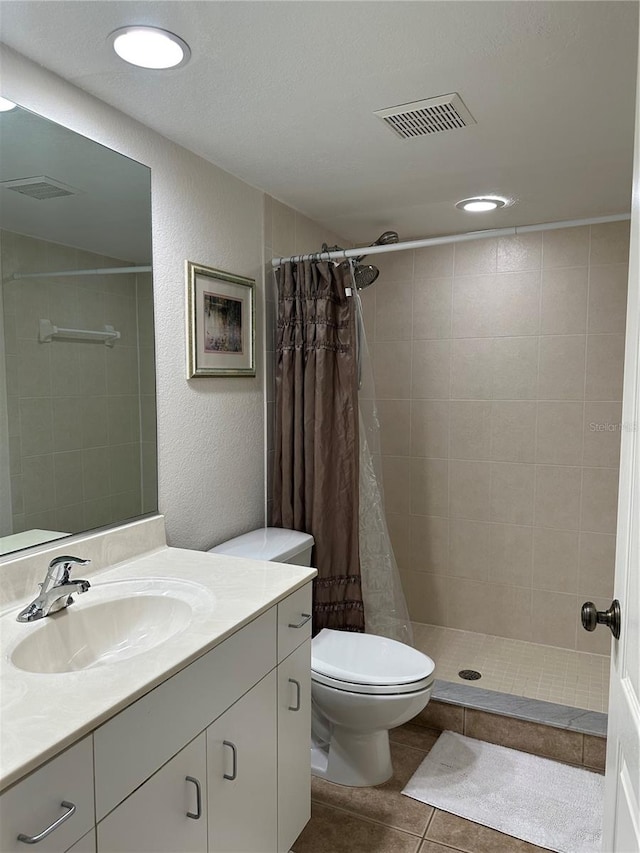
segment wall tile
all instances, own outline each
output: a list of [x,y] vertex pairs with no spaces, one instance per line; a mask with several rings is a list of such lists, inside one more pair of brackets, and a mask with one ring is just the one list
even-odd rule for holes
[[569,530],[578,530],[580,523],[580,499],[582,475],[582,469],[578,467],[567,467],[536,465],[535,522],[537,526]]
[[452,577],[447,579],[449,596],[448,607],[448,627],[475,632],[486,633],[491,623],[491,614],[493,606],[493,597],[494,593],[492,585],[474,580]]
[[[413,295],[410,283],[398,283],[379,280],[378,289],[376,295],[376,341],[399,340],[410,340],[412,335]],[[439,337],[446,337],[446,334]]]
[[[82,447],[94,447],[105,446],[109,444],[109,424],[108,415],[109,405],[113,405],[114,410],[118,408],[117,397],[92,396],[83,398],[82,435]],[[130,424],[129,433],[134,428]],[[128,418],[132,417],[131,411]]]
[[576,641],[577,621],[579,614],[578,601],[576,596],[562,593],[533,589],[532,594],[532,641],[540,644],[558,646],[565,648],[575,648]]
[[581,402],[539,402],[538,407],[538,412],[536,446],[536,462],[541,463],[567,465],[578,465],[582,464],[584,407]]
[[473,709],[465,709],[465,735],[489,742],[560,761],[578,765],[582,763],[583,734],[579,733],[503,716],[496,715]]
[[377,343],[375,349],[372,360],[373,364],[377,395],[379,399],[408,399],[410,395],[411,379],[411,343],[404,342],[393,342]]
[[626,324],[627,287],[628,281],[628,264],[613,264],[606,266],[592,266],[590,270],[588,329],[588,333],[624,333]]
[[393,552],[398,568],[401,569],[414,570],[411,558],[410,527],[410,516],[407,514],[398,514],[387,512],[386,519]]
[[619,221],[621,222],[605,223],[591,226],[591,238],[590,261],[592,265],[627,263],[629,255],[630,221]]
[[454,243],[454,276],[474,275],[497,272],[497,239],[485,239]]
[[608,468],[584,468],[582,491],[582,501],[580,525],[581,529],[587,531],[614,534],[616,530],[618,487],[619,474],[618,469]]
[[53,454],[39,456],[25,457],[22,462],[22,492],[24,511],[27,515],[45,511],[53,508],[55,504],[55,486],[53,460]]
[[449,467],[449,479],[450,495],[449,514],[451,518],[466,518],[472,520],[488,521],[490,517],[489,504],[491,482],[491,463],[480,461],[463,461],[451,460]]
[[502,335],[513,336],[537,334],[539,327],[539,301],[540,277],[537,271],[478,276],[466,276],[454,279],[453,302],[453,337],[480,337]]
[[495,461],[533,462],[535,458],[536,412],[537,404],[533,402],[516,401],[512,402],[500,402],[494,401],[491,410],[491,458]]
[[493,348],[491,339],[466,339],[452,341],[451,368],[451,399],[472,399],[487,400],[491,399],[493,386],[492,370],[493,360]]
[[401,579],[407,602],[410,618],[414,621],[430,624],[446,626],[448,622],[449,595],[448,590],[452,579],[422,572],[401,571]]
[[579,226],[570,228],[549,230],[543,233],[543,268],[585,266],[589,263],[590,226]]
[[54,397],[52,401],[53,449],[57,451],[74,450],[82,447],[83,418],[75,416],[74,412],[78,402],[78,397]]
[[448,399],[450,394],[450,341],[414,341],[412,345],[412,362],[411,395],[413,399]]
[[414,255],[414,278],[416,282],[426,279],[449,277],[453,276],[453,267],[454,247],[452,243],[447,245],[433,246],[415,250]]
[[[492,593],[490,608],[486,622],[497,635],[519,640],[531,641],[532,621],[531,589],[514,586],[502,586],[490,584],[489,588]],[[486,624],[483,632],[487,631]]]
[[380,431],[381,451],[383,455],[396,456],[408,456],[410,439],[410,400],[388,400],[382,399],[377,402],[377,409],[380,425]]
[[490,458],[491,442],[491,403],[482,401],[450,401],[450,442],[449,451],[451,459],[472,459],[481,460]]
[[574,336],[544,336],[540,338],[538,396],[539,400],[580,400],[584,399],[585,371],[585,349],[586,337],[582,335]]
[[497,272],[509,272],[540,269],[542,261],[542,232],[498,238],[497,255]]
[[52,374],[50,358],[50,350],[44,345],[35,340],[29,340],[19,339],[17,345],[17,383],[20,396],[25,397],[42,397],[51,395],[52,381]]
[[580,533],[580,551],[578,585],[578,595],[583,596],[593,595],[608,598],[613,598],[616,544],[616,537],[612,534],[606,534],[584,532]]
[[82,454],[81,449],[67,452],[53,454],[55,486],[55,502],[57,507],[66,506],[76,504],[82,499]]
[[585,267],[554,268],[543,271],[542,282],[541,332],[545,335],[584,334],[586,330],[589,268]]
[[491,467],[490,517],[492,521],[524,525],[533,523],[534,487],[534,466],[525,464],[493,462]]
[[584,440],[583,465],[593,467],[617,467],[619,463],[622,419],[622,404],[617,402],[586,402],[584,408]]
[[371,257],[367,260],[371,262],[380,270],[380,280],[387,280],[394,283],[410,281],[414,278],[414,251],[402,251],[398,252],[381,253]]
[[538,360],[538,337],[505,337],[493,339],[492,355],[493,361],[492,370],[493,374],[492,389],[493,399],[500,400],[536,399],[537,390]]
[[448,473],[449,464],[448,460],[430,459],[412,459],[410,464],[411,472],[411,501],[410,512],[415,515],[434,515],[447,517],[449,496]]
[[448,518],[431,516],[427,517],[413,515],[410,520],[411,558],[411,567],[413,571],[420,571],[443,575],[449,574],[450,570],[449,561],[449,534],[450,522]]
[[439,458],[447,458],[449,454],[449,435],[450,405],[449,401],[423,400],[411,400],[411,456]]
[[606,335],[589,335],[587,339],[587,358],[585,396],[586,400],[621,400],[624,362],[624,334],[608,334]]
[[453,280],[448,278],[417,279],[413,287],[413,339],[442,339],[451,337],[452,309],[452,296]]
[[21,397],[19,401],[21,432],[21,450],[22,456],[29,456],[40,455],[51,452],[53,448],[53,437],[52,404],[51,397]]
[[531,588],[533,544],[533,527],[496,523],[492,523],[490,534],[490,556],[488,580],[493,583]]
[[469,521],[464,519],[451,519],[450,526],[450,571],[453,576],[487,581],[488,577],[490,561],[490,545],[491,525],[484,522]]
[[533,584],[533,589],[538,589],[576,594],[577,590],[579,555],[579,535],[577,531],[557,530],[539,527],[534,529]]
[[382,456],[382,462],[385,502],[386,510],[391,513],[409,514],[410,507],[411,461],[406,457]]

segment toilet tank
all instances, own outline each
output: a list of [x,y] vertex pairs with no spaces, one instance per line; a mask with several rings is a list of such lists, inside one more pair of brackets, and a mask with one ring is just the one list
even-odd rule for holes
[[251,531],[227,541],[208,550],[212,553],[293,564],[303,566],[311,566],[311,554],[314,541],[313,537],[309,534],[298,531],[279,528],[268,527]]

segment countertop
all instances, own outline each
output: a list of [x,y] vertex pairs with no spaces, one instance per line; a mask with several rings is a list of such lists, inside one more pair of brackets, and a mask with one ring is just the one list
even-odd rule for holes
[[[0,751],[0,792],[99,726],[146,693],[211,649],[314,577],[317,571],[311,568],[165,547],[92,575],[90,579],[92,587],[116,581],[167,578],[198,585],[202,588],[189,626],[154,648],[117,663],[103,663],[81,671],[45,674],[26,672],[11,664],[11,656],[17,644],[31,632],[43,626],[50,617],[31,623],[17,623],[14,616],[35,596],[14,602],[0,614],[2,637],[2,657],[0,663],[0,723],[2,736]],[[92,596],[90,588],[84,595],[75,596],[74,611],[91,605]]]

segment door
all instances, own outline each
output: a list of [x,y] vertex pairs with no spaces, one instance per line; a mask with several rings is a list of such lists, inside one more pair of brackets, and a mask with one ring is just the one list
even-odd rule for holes
[[622,622],[620,639],[613,642],[606,770],[603,851],[607,853],[638,853],[640,846],[640,549],[640,74],[639,70],[637,94],[633,192],[623,404],[615,588],[615,596],[621,603]]
[[203,732],[159,770],[145,783],[98,824],[98,849],[111,853],[207,853],[206,788],[206,751],[205,736]]
[[278,668],[278,853],[287,853],[310,818],[311,787],[311,760],[310,743],[311,721],[311,639],[308,639],[284,660]]
[[208,798],[209,853],[275,853],[277,838],[276,733],[276,673],[274,669],[206,729]]

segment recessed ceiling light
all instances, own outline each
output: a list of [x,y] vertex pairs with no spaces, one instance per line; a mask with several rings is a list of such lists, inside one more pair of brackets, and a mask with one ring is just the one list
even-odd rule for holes
[[18,106],[7,99],[0,97],[0,112],[6,112],[14,109]]
[[186,42],[174,34],[158,28],[146,26],[131,26],[121,28],[110,34],[109,38],[115,51],[122,59],[131,64],[148,69],[160,69],[177,68],[186,64],[190,57],[190,49]]
[[475,197],[462,200],[456,203],[456,207],[468,212],[489,212],[504,207],[508,205],[508,200],[504,198],[493,196],[484,196],[480,197]]

